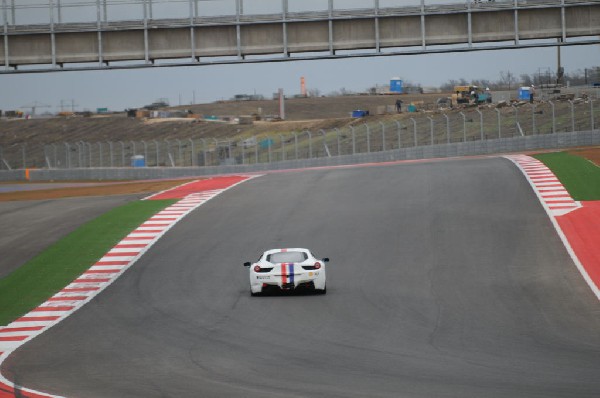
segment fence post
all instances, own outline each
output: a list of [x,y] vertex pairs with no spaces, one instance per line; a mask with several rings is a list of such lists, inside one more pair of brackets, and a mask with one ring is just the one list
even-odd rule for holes
[[48,145],[42,145],[44,158],[46,167],[49,169],[51,169],[52,168],[50,160],[48,153]]
[[65,168],[69,169],[70,167],[70,146],[68,142],[64,142],[65,150]]
[[380,121],[379,124],[381,125],[382,133],[382,151],[385,151],[386,149],[386,140],[385,129],[385,125],[384,123]]
[[497,112],[498,130],[498,138],[501,138],[501,113],[499,109],[497,108],[495,108],[496,114]]
[[86,149],[85,142],[81,141],[80,141],[78,145],[79,146],[80,144],[81,148],[80,153],[81,153],[80,158],[81,156],[81,163],[78,167],[82,168],[86,167],[87,162],[86,153]]
[[125,145],[123,141],[117,141],[120,143],[121,147],[121,167],[125,167]]
[[516,132],[520,132],[523,137],[523,134],[520,127],[519,120],[519,116],[518,107],[514,105],[512,105],[513,108],[515,112],[515,128]]
[[367,142],[367,153],[370,153],[370,128],[368,124],[366,122],[365,124],[366,128]]
[[484,139],[483,119],[483,114],[479,109],[475,109],[479,115],[480,117],[480,140],[483,141]]
[[[255,164],[258,164],[259,156],[259,148],[258,139],[256,135],[254,137],[253,135],[255,146],[254,144],[255,150]],[[297,157],[297,153],[296,151],[296,155]]]
[[574,109],[574,104],[572,100],[568,100],[569,104],[570,102],[571,112],[571,132],[574,132],[575,130],[575,126]]
[[[219,145],[219,141],[215,138],[213,138],[213,140],[215,144],[215,149],[214,154],[215,152],[215,156],[219,161],[219,151],[218,149]],[[168,156],[171,158],[172,158],[172,156]]]
[[[158,167],[159,165],[159,160],[160,156],[159,149],[159,144],[157,140],[153,140],[155,147],[156,163],[155,167]],[[206,163],[206,158],[205,161]],[[204,146],[205,148],[205,145]]]
[[552,108],[552,134],[556,133],[556,120],[554,117],[554,102],[550,101],[548,101],[548,102]]
[[446,128],[447,144],[451,143],[450,142],[450,125],[449,118],[447,114],[443,114],[446,120]]
[[285,143],[284,136],[281,134],[279,134],[279,135],[281,142],[282,160],[285,161],[286,159],[285,147]]
[[414,144],[415,148],[417,145],[417,127],[416,120],[414,118],[410,118],[411,122],[412,120],[413,126]]
[[312,159],[312,135],[310,131],[308,130],[306,130],[307,135],[308,133],[309,141],[309,159]]
[[590,95],[590,105],[591,123],[591,131],[593,132],[595,128],[594,112],[593,105],[593,100]]
[[[3,154],[1,148],[0,149],[0,161],[6,166],[8,170],[12,170],[12,167],[10,165],[3,156]],[[0,165],[0,169],[2,166],[3,165]]]
[[91,168],[93,167],[92,154],[92,144],[88,142],[87,142],[89,158],[89,168]]
[[191,167],[196,166],[195,155],[195,146],[194,142],[192,138],[189,139],[190,144],[191,158]]
[[234,159],[233,155],[232,154],[232,143],[231,139],[228,138],[227,140],[228,144],[228,153],[229,159]]
[[536,133],[536,124],[535,115],[536,105],[534,104],[532,104],[532,134],[535,135]]
[[352,140],[352,154],[355,155],[356,153],[356,146],[355,135],[355,131],[354,126],[349,126],[350,130],[351,128]]
[[243,140],[238,142],[238,145],[240,145],[240,148],[242,160],[242,165],[245,165],[245,148],[246,150],[245,144],[245,140]]
[[[53,151],[54,168],[58,168],[57,159],[57,148],[56,144],[52,143]],[[1,159],[1,155],[0,157]]]
[[22,161],[23,169],[25,169],[27,168],[26,163],[27,165],[26,152],[26,143],[22,144]]
[[333,129],[336,133],[337,143],[337,155],[340,156],[341,154],[340,134],[340,133],[337,127]]
[[430,145],[434,145],[434,121],[432,117],[428,116],[427,117],[430,122]]
[[462,116],[463,120],[463,142],[466,142],[466,116],[462,111],[458,113]]
[[141,141],[144,148],[144,167],[148,167],[148,148],[147,143],[143,140]]
[[398,145],[398,149],[402,148],[401,147],[401,124],[400,122],[396,120],[395,122],[397,126]]
[[331,157],[331,154],[327,145],[326,138],[326,134],[325,130],[322,129],[318,131],[323,135],[323,144],[326,156],[329,157]]
[[298,160],[298,136],[296,132],[293,132],[295,141],[295,160]]
[[183,167],[182,147],[182,144],[180,139],[177,139],[178,147],[178,153],[179,163],[179,167]]

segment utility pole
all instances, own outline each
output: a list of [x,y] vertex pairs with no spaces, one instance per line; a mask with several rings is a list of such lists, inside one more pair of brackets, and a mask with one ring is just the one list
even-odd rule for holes
[[556,75],[557,77],[556,82],[557,86],[561,84],[563,80],[564,73],[564,69],[561,65],[561,48],[562,38],[558,38],[559,45],[557,47],[557,71]]

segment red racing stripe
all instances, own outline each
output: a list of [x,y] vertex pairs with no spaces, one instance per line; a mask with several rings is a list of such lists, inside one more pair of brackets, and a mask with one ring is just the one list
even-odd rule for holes
[[282,284],[286,284],[287,282],[287,274],[286,265],[287,264],[283,263],[279,266],[281,267]]
[[26,316],[24,317],[19,318],[14,322],[23,322],[42,321],[52,321],[56,320],[60,318],[60,316]]
[[29,337],[30,336],[0,336],[0,341],[22,341]]
[[18,332],[29,331],[37,331],[42,329],[46,326],[31,326],[27,327],[9,327],[1,329],[0,328],[0,333]]
[[76,307],[72,306],[48,306],[46,307],[38,307],[32,310],[31,312],[43,312],[62,311],[70,311]]
[[121,270],[117,270],[110,269],[106,270],[89,270],[84,272],[83,274],[101,274],[103,273],[108,274],[112,274],[116,273],[121,272]]
[[107,282],[111,280],[110,278],[81,278],[76,280],[75,279],[74,283],[98,283]]
[[84,300],[88,298],[87,296],[61,296],[59,297],[53,297],[48,299],[48,301],[54,302],[59,301],[69,301],[73,300],[76,301],[80,300]]
[[111,266],[128,265],[130,261],[99,261],[95,263],[94,266]]

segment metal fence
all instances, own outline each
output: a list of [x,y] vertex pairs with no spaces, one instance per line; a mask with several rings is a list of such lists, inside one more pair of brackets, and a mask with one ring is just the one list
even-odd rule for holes
[[337,166],[363,163],[386,162],[402,160],[455,157],[471,155],[484,155],[545,149],[600,145],[600,130],[511,137],[472,141],[438,144],[425,146],[405,147],[384,151],[335,156],[261,163],[197,167],[137,167],[50,169],[29,170],[28,177],[25,170],[0,171],[0,180],[12,181],[28,179],[32,181],[65,180],[131,180],[203,176],[219,174],[259,172],[269,170],[293,169],[324,166]]
[[285,132],[252,136],[241,136],[234,139],[221,140],[214,138],[172,139],[141,141],[65,142],[46,144],[31,143],[0,147],[0,169],[6,170],[31,168],[48,169],[117,168],[130,167],[200,167],[266,164],[294,160],[304,160],[381,152],[405,148],[424,147],[433,145],[495,140],[505,138],[547,135],[569,132],[598,130],[600,123],[600,100],[589,98],[587,100],[563,101],[515,105],[499,108],[491,106],[484,109],[466,108],[458,112],[433,112],[407,113],[380,122],[368,122],[369,118],[358,119],[346,128],[329,130]]

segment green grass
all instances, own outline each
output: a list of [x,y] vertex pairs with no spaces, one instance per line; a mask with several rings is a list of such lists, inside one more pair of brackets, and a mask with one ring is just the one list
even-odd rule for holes
[[578,201],[595,200],[600,200],[600,167],[596,166],[590,161],[579,156],[573,155],[566,152],[557,152],[553,153],[539,154],[534,156],[552,170],[573,198]]
[[135,201],[114,209],[83,225],[4,278],[0,280],[0,325],[6,325],[39,305],[71,282],[100,258],[131,231],[157,212],[175,202],[174,200]]

